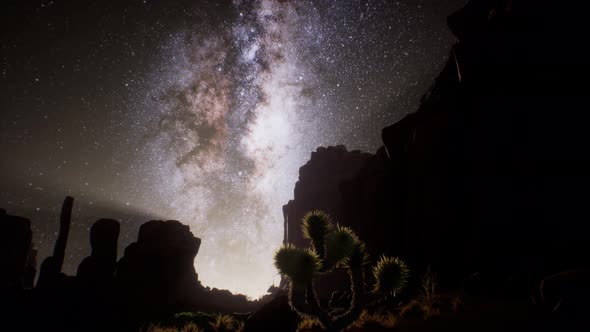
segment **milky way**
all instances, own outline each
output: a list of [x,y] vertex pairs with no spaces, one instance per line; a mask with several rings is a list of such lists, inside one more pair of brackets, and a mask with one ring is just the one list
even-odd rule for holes
[[[2,114],[2,145],[22,157],[3,164],[3,200],[8,210],[41,219],[56,215],[61,194],[72,194],[78,199],[66,271],[70,273],[89,250],[85,233],[96,216],[114,216],[121,211],[136,215],[181,220],[203,241],[195,263],[202,284],[258,297],[280,279],[272,265],[272,254],[282,241],[283,228],[282,206],[292,199],[299,169],[318,146],[345,144],[348,148],[374,152],[380,145],[380,130],[415,110],[418,101],[447,56],[452,39],[444,25],[444,17],[464,1],[452,0],[429,3],[415,0],[399,1],[302,1],[236,1],[230,2],[210,1],[170,4],[148,1],[125,1],[118,7],[104,7],[98,2],[78,18],[80,30],[71,29],[81,12],[57,7],[53,2],[42,2],[34,9],[39,21],[38,30],[57,40],[31,55],[26,47],[40,32],[23,33],[3,43],[7,55],[2,58],[2,82],[12,95],[1,100],[12,113]],[[48,254],[55,237],[55,224],[33,223],[41,259]],[[122,216],[121,248],[133,241],[142,218]],[[90,25],[94,30],[72,36]]]
[[171,69],[158,83],[152,95],[161,96],[151,109],[139,112],[160,112],[153,120],[155,134],[148,139],[146,156],[157,161],[156,179],[164,179],[160,194],[169,207],[164,213],[190,224],[195,233],[204,239],[196,264],[202,281],[206,284],[250,294],[263,294],[272,283],[279,281],[272,266],[272,253],[282,241],[282,207],[291,197],[298,169],[312,150],[322,142],[321,127],[312,117],[322,111],[313,102],[317,97],[315,73],[305,62],[321,39],[321,33],[316,30],[318,17],[313,8],[292,4],[263,1],[256,3],[236,3],[237,20],[209,35],[184,30],[170,37],[163,66]]
[[[202,25],[171,34],[164,47],[164,56],[157,68],[168,68],[154,74],[154,86],[148,96],[157,96],[157,101],[138,113],[140,126],[153,126],[145,147],[147,152],[141,162],[154,167],[153,181],[158,183],[158,213],[181,220],[190,225],[194,233],[203,238],[203,245],[196,262],[202,283],[254,295],[263,294],[270,284],[278,281],[272,262],[272,253],[282,241],[282,205],[291,199],[298,168],[306,162],[310,152],[320,145],[347,143],[354,148],[371,148],[352,137],[339,136],[342,130],[356,131],[354,127],[338,124],[338,120],[325,115],[339,110],[333,108],[340,87],[348,89],[353,84],[359,98],[353,105],[358,112],[347,112],[348,121],[367,121],[383,108],[383,91],[399,92],[397,79],[393,75],[385,82],[371,76],[370,70],[386,71],[382,64],[355,63],[350,70],[340,67],[351,47],[360,47],[351,39],[364,37],[357,31],[351,32],[348,41],[341,41],[343,31],[359,29],[377,19],[379,8],[367,6],[354,17],[340,16],[336,25],[322,17],[314,2],[234,1],[234,19],[215,26]],[[379,57],[404,57],[396,52],[395,38]],[[342,10],[335,5],[324,12]],[[353,70],[361,71],[362,77],[355,77]],[[152,122],[141,121],[148,113]],[[346,76],[353,76],[351,81],[345,80]],[[363,84],[372,78],[371,85]]]

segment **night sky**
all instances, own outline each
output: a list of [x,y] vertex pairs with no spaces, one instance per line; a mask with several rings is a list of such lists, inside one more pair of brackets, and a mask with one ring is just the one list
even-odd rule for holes
[[32,219],[39,264],[50,252],[57,234],[59,208],[65,195],[73,195],[76,201],[64,272],[74,274],[81,259],[89,254],[89,226],[101,216],[121,220],[120,255],[125,246],[136,239],[138,226],[149,219],[176,219],[191,226],[192,232],[203,240],[195,265],[203,284],[257,297],[280,280],[272,264],[272,255],[283,239],[281,206],[291,200],[299,169],[318,146],[345,144],[349,150],[375,151],[381,145],[380,130],[415,110],[421,97],[443,64],[454,40],[445,24],[446,16],[461,6],[465,0],[279,1],[3,1],[0,16],[2,28],[0,63],[0,208]]

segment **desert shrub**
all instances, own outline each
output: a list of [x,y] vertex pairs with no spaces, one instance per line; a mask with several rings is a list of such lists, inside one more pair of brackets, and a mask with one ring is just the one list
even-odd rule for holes
[[456,295],[452,297],[450,301],[450,306],[451,310],[455,312],[460,310],[464,304],[463,299],[460,295]]
[[241,330],[243,328],[243,324],[230,315],[225,314],[221,314],[216,316],[214,321],[210,323],[211,326],[215,332],[232,332]]
[[388,328],[392,328],[396,326],[398,318],[395,314],[391,312],[381,313],[370,313],[366,310],[363,310],[358,320],[354,324],[355,326],[360,327],[365,327],[378,326]]
[[[289,280],[289,302],[292,308],[304,318],[315,319],[323,329],[331,331],[340,331],[348,327],[360,317],[363,308],[396,294],[404,288],[409,275],[409,271],[405,263],[399,258],[382,256],[372,270],[375,284],[369,291],[365,286],[365,267],[369,261],[365,245],[357,236],[352,229],[334,224],[328,214],[322,211],[314,211],[306,213],[301,222],[303,236],[311,240],[311,247],[303,249],[289,244],[284,245],[275,253],[274,264],[282,275]],[[351,287],[350,291],[351,295],[348,309],[343,313],[338,313],[330,308],[322,308],[317,300],[313,280],[319,273],[328,273],[336,268],[342,268],[347,270],[350,280]]]
[[173,318],[167,321],[166,325],[174,326],[179,330],[188,326],[192,324],[197,327],[204,332],[209,332],[213,330],[210,324],[211,322],[215,321],[216,316],[212,314],[203,312],[181,312],[174,315]]
[[181,328],[180,332],[203,332],[203,331],[199,326],[194,323],[188,323]]
[[321,328],[321,326],[320,322],[316,318],[306,317],[299,322],[297,330],[298,332],[301,331]]
[[421,279],[420,291],[416,297],[403,307],[400,313],[401,316],[412,316],[410,315],[421,316],[424,320],[440,314],[441,304],[441,297],[437,290],[438,282],[435,274],[431,272],[430,268],[427,268]]
[[172,326],[165,326],[154,324],[149,325],[145,332],[203,332],[203,330],[193,323],[189,323],[179,328]]
[[157,325],[155,324],[150,324],[145,331],[146,332],[177,332],[177,329],[174,327]]

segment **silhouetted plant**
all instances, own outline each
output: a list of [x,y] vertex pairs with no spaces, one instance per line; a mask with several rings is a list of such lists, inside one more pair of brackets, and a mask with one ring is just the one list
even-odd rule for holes
[[[304,237],[311,240],[311,248],[302,249],[286,243],[275,253],[274,262],[279,272],[289,280],[289,303],[294,310],[304,317],[310,317],[318,321],[322,328],[329,331],[341,331],[349,326],[358,319],[363,309],[373,303],[391,295],[395,296],[405,285],[409,275],[409,271],[405,263],[398,258],[382,256],[373,269],[373,274],[375,281],[374,287],[368,292],[365,287],[364,266],[368,264],[368,256],[365,246],[352,229],[333,224],[329,215],[322,211],[313,211],[306,214],[302,220],[302,232]],[[320,305],[315,292],[313,280],[320,273],[328,273],[335,268],[343,268],[347,270],[350,278],[351,286],[351,301],[347,311],[341,314],[335,315]]]
[[174,315],[172,322],[174,326],[179,327],[179,328],[185,326],[192,324],[198,326],[201,330],[206,331],[212,331],[213,329],[211,325],[216,321],[217,316],[213,314],[201,312],[181,312]]
[[373,269],[373,273],[375,280],[374,292],[392,292],[395,296],[395,292],[402,289],[406,285],[408,274],[408,269],[405,263],[400,259],[396,257],[390,257],[382,256],[380,260]]
[[[435,274],[431,272],[430,267],[428,267],[421,279],[421,288],[418,296],[403,307],[400,313],[403,317],[411,313],[421,315],[424,320],[440,314],[440,309],[441,305],[440,296],[437,292],[437,279]],[[455,306],[452,303],[451,306]]]
[[321,328],[321,324],[317,318],[308,317],[304,317],[299,323],[296,331],[298,332],[308,330],[319,328]]
[[193,323],[189,323],[182,327],[181,332],[202,332],[203,330],[199,328],[196,324]]
[[231,315],[225,314],[212,314],[201,312],[180,312],[182,313],[175,314],[173,319],[167,322],[150,324],[147,328],[146,332],[205,332],[209,331],[214,332],[238,332],[243,330],[243,323]]
[[167,326],[153,325],[148,326],[146,332],[203,332],[203,330],[199,328],[196,324],[192,323],[189,323],[179,328]]
[[235,319],[235,318],[230,315],[225,314],[221,314],[216,316],[215,321],[210,324],[215,332],[230,332],[237,331],[242,329],[242,324]]
[[363,310],[358,320],[353,325],[361,328],[370,327],[376,327],[393,328],[397,325],[398,321],[398,317],[395,313],[391,312],[376,313],[371,313],[367,310]]

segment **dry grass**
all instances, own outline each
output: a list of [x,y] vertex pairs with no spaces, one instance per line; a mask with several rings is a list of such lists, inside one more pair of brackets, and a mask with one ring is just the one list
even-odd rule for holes
[[174,327],[168,327],[156,325],[149,325],[146,332],[202,332],[203,330],[199,328],[196,324],[192,323],[188,323],[183,327],[179,330]]
[[436,275],[431,272],[429,268],[428,268],[423,277],[422,280],[420,293],[418,297],[418,301],[422,303],[422,305],[432,308],[439,305],[440,300],[440,296],[436,293],[437,284]]
[[196,324],[192,323],[187,323],[181,330],[181,332],[202,332],[202,328],[201,330]]
[[243,324],[236,320],[233,316],[225,314],[217,315],[215,321],[210,324],[215,332],[237,332],[243,330],[244,327]]
[[421,288],[418,296],[403,307],[400,312],[401,317],[413,313],[422,315],[423,320],[440,314],[440,296],[437,292],[437,284],[436,275],[431,272],[428,268],[422,277]]
[[297,332],[301,331],[317,329],[321,329],[321,325],[317,319],[316,318],[306,317],[301,320],[298,325]]
[[[354,326],[359,328],[372,327],[377,327],[392,328],[397,325],[398,317],[393,313],[384,313],[380,314],[376,313],[370,313],[364,309],[361,315],[353,325]],[[311,317],[307,317],[299,322],[297,331],[322,330],[321,325],[317,319]]]
[[[218,315],[214,322],[210,323],[212,329],[216,332],[242,332],[244,328],[244,324],[240,322],[230,315]],[[148,326],[145,332],[203,332],[204,330],[200,328],[197,324],[190,322],[183,326],[182,328],[178,329],[174,327],[155,325],[153,324]]]
[[454,312],[456,312],[460,310],[463,306],[464,302],[463,303],[463,299],[460,295],[456,295],[451,299],[450,303],[451,309]]
[[354,324],[355,326],[360,327],[378,326],[388,328],[392,328],[396,326],[398,321],[398,317],[393,313],[380,313],[382,314],[374,313],[369,313],[368,311],[364,310],[358,320]]
[[157,325],[149,325],[146,331],[147,332],[177,332],[177,329],[173,327],[168,327]]

